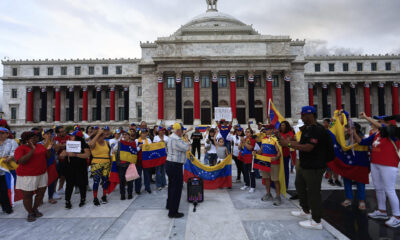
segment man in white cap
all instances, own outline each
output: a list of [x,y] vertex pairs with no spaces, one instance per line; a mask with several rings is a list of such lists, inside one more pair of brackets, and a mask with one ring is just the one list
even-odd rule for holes
[[168,195],[166,208],[170,211],[168,215],[171,218],[182,218],[184,214],[178,212],[181,196],[183,185],[183,165],[186,160],[186,153],[190,148],[190,143],[186,136],[183,139],[183,126],[179,123],[175,123],[172,128],[173,128],[173,134],[169,138],[167,146],[168,150],[166,166],[166,172],[168,176]]

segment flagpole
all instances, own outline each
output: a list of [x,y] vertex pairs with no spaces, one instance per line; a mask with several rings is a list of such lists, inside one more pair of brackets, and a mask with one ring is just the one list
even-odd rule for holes
[[270,121],[270,115],[271,103],[271,99],[269,99],[267,110],[267,122],[269,125]]

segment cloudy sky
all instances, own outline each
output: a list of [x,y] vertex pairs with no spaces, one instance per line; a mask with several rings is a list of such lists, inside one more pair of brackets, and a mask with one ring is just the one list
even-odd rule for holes
[[[141,57],[139,41],[153,41],[160,36],[168,36],[190,19],[206,10],[205,0],[0,0],[0,59],[77,58]],[[229,14],[248,24],[253,24],[255,29],[263,34],[280,35],[289,35],[294,39],[306,39],[309,44],[306,49],[308,54],[366,53],[370,54],[387,53],[400,53],[400,0],[226,0],[218,0],[219,11]]]

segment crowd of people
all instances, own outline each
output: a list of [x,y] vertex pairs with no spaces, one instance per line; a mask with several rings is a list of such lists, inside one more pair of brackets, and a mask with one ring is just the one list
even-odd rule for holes
[[[65,208],[72,209],[71,198],[74,191],[80,194],[79,208],[86,204],[86,195],[90,190],[93,195],[93,204],[99,206],[108,202],[107,198],[112,160],[114,155],[118,168],[121,200],[133,199],[133,193],[142,194],[142,184],[148,195],[152,193],[151,183],[155,183],[157,191],[168,187],[167,209],[171,218],[179,218],[184,215],[178,211],[183,182],[182,167],[186,159],[186,151],[190,151],[207,165],[214,166],[231,154],[237,168],[236,183],[244,182],[241,190],[251,193],[256,192],[256,178],[263,178],[266,192],[260,201],[272,201],[274,206],[279,206],[282,202],[280,190],[284,185],[288,188],[290,174],[296,169],[295,187],[302,210],[292,212],[292,215],[307,219],[299,224],[305,228],[322,229],[321,219],[322,215],[321,185],[324,173],[331,185],[341,186],[340,177],[335,171],[327,168],[327,163],[336,158],[331,135],[328,131],[337,119],[325,119],[322,124],[318,124],[315,108],[306,106],[302,108],[301,119],[295,129],[287,121],[281,122],[277,130],[274,125],[258,123],[258,129],[252,129],[249,123],[245,128],[222,119],[202,132],[198,126],[194,129],[185,129],[181,124],[177,123],[169,127],[163,126],[148,127],[146,122],[142,121],[139,125],[132,123],[127,129],[119,128],[112,130],[108,127],[89,126],[85,129],[78,126],[71,128],[57,126],[52,129],[44,129],[36,128],[22,133],[18,140],[4,120],[0,120],[0,159],[6,163],[14,161],[18,163],[16,189],[22,190],[24,207],[28,213],[27,221],[31,222],[44,215],[38,209],[43,203],[44,195],[47,189],[49,204],[56,204],[65,194]],[[346,125],[345,133],[348,145],[356,142],[361,146],[369,146],[370,150],[368,155],[373,183],[375,187],[378,203],[378,209],[367,215],[374,219],[386,219],[386,225],[393,227],[400,227],[400,215],[399,202],[394,189],[398,173],[398,150],[400,143],[398,139],[382,136],[381,131],[383,127],[395,124],[378,117],[374,119],[361,113],[360,117],[371,123],[371,131],[366,137],[359,124]],[[142,146],[149,143],[165,142],[168,161],[164,164],[154,168],[142,168]],[[365,193],[365,184],[343,177],[345,196],[341,206],[348,207],[353,204],[352,184],[357,184],[358,209],[366,210]],[[126,182],[125,175],[130,163],[119,154],[121,143],[137,150],[136,168],[140,178]],[[13,210],[7,194],[4,171],[0,170],[0,203],[4,212],[11,214]],[[270,158],[270,171],[260,171],[254,168],[254,159],[256,154]],[[66,141],[81,141],[81,151],[77,153],[66,152]],[[58,177],[50,182],[49,166],[55,164]],[[389,199],[393,216],[389,218],[386,208],[386,198]],[[281,182],[279,177],[281,165],[283,166],[285,182]],[[103,188],[102,197],[98,197],[99,185]],[[276,194],[273,198],[271,187],[276,188]],[[93,185],[89,187],[89,178],[93,178]],[[204,143],[204,156],[202,152],[202,143]],[[340,111],[339,117],[345,112]]]

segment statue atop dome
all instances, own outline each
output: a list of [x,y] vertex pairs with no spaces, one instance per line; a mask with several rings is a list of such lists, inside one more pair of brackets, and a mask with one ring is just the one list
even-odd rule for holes
[[207,12],[211,12],[212,11],[216,12],[218,11],[217,8],[217,0],[206,0],[207,6]]

